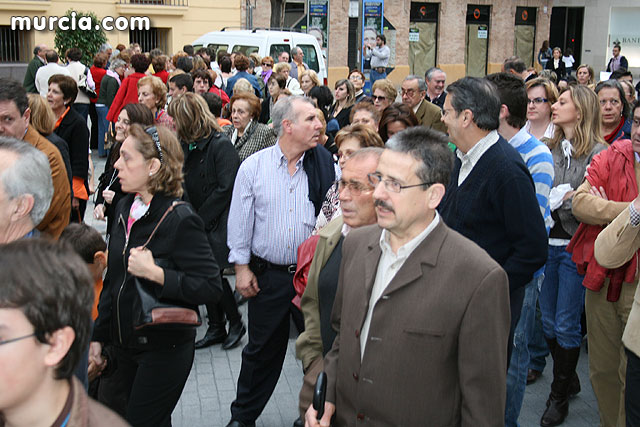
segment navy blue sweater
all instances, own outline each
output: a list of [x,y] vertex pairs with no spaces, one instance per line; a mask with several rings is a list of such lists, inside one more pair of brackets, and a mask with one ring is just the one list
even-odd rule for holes
[[511,291],[524,286],[531,281],[535,272],[544,265],[547,259],[548,243],[547,234],[535,193],[533,181],[520,155],[504,138],[500,137],[499,141],[484,153],[460,187],[458,183],[461,161],[457,158],[445,196],[438,210],[448,226],[476,243],[504,268],[508,275]]

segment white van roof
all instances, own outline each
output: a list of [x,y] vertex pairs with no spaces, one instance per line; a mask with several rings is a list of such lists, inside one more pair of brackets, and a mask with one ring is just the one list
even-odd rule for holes
[[221,31],[212,31],[201,36],[192,43],[192,45],[201,45],[206,46],[207,42],[211,41],[212,38],[223,37],[235,38],[237,40],[242,39],[255,40],[256,34],[266,35],[270,41],[281,39],[284,43],[285,38],[289,42],[293,39],[299,40],[310,39],[315,39],[315,37],[309,34],[291,31],[280,31],[257,29],[252,30],[243,30]]

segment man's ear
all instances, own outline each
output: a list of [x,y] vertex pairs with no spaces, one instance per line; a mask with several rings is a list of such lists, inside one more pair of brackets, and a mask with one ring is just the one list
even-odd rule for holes
[[29,194],[25,194],[15,199],[15,208],[11,214],[11,218],[13,221],[17,221],[29,215],[33,208],[34,204],[34,199],[33,195]]
[[499,116],[499,119],[505,119],[510,115],[508,107],[504,104],[501,104]]
[[430,186],[427,190],[428,194],[427,202],[429,210],[435,210],[439,205],[445,194],[445,186],[440,183],[435,183]]
[[107,255],[106,251],[99,251],[94,254],[93,263],[94,265],[98,266],[99,270],[103,272],[107,265]]
[[75,331],[70,326],[66,326],[53,332],[48,338],[48,343],[50,347],[45,356],[44,363],[45,361],[46,366],[54,368],[62,361],[69,351],[75,339]]

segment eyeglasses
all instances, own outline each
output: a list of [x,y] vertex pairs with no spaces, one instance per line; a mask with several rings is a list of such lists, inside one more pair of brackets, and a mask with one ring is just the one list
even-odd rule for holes
[[398,182],[394,180],[388,179],[383,180],[381,175],[378,173],[371,173],[367,175],[369,182],[375,189],[379,183],[383,182],[386,190],[390,192],[399,193],[404,189],[415,187],[424,186],[430,186],[434,184],[433,182],[426,182],[418,184],[411,185],[407,185],[403,186]]
[[548,102],[548,99],[540,97],[536,97],[538,98],[528,99],[527,101],[527,105],[532,104],[536,105],[540,105]]
[[349,78],[349,80],[356,80],[360,81],[363,80],[362,76],[361,76],[358,74],[352,74]]
[[338,191],[342,191],[347,187],[352,195],[357,196],[364,192],[372,192],[373,188],[370,187],[358,182],[347,182],[342,179],[338,181]]
[[618,100],[616,99],[612,99],[610,100],[599,100],[599,104],[604,107],[608,102],[609,104],[610,102],[611,106],[616,107],[620,105],[622,103]]
[[36,336],[36,334],[35,332],[30,334],[6,340],[0,340],[0,346],[14,342],[22,340]]
[[372,95],[372,99],[375,101],[383,101],[387,99],[387,97],[385,96],[378,96]]
[[401,96],[405,96],[406,95],[410,97],[414,97],[413,96],[416,92],[416,90],[415,89],[411,89],[405,90],[406,89],[402,89],[398,92],[400,92]]
[[270,63],[262,63],[261,65],[264,67],[271,67],[274,65]]

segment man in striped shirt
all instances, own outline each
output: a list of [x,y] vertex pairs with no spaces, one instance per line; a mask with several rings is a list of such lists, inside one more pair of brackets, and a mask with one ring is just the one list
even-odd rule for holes
[[233,191],[228,223],[229,262],[235,264],[237,291],[248,299],[249,341],[242,354],[242,367],[238,380],[236,400],[231,405],[232,419],[228,425],[234,427],[253,426],[267,403],[278,381],[286,352],[289,334],[289,317],[294,295],[293,278],[296,269],[297,247],[311,235],[322,199],[319,194],[324,195],[335,178],[334,164],[328,151],[318,144],[322,126],[317,117],[314,106],[306,97],[287,97],[276,105],[272,112],[274,130],[278,136],[277,143],[248,157],[239,168]]
[[[524,82],[521,78],[509,73],[496,73],[486,77],[497,87],[497,92],[501,103],[499,132],[520,154],[533,179],[541,214],[545,222],[547,233],[549,232],[551,216],[548,197],[553,183],[554,173],[553,158],[548,148],[524,129],[528,104],[528,98]],[[523,400],[529,363],[528,343],[533,336],[538,295],[544,276],[544,266],[534,274],[534,278],[525,288],[525,295],[520,318],[515,330],[513,348],[507,376],[507,394],[505,423],[507,427],[516,426]]]

